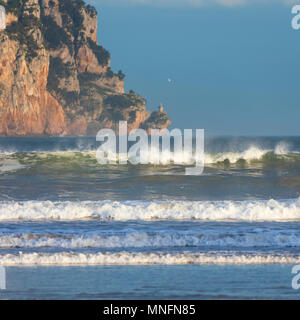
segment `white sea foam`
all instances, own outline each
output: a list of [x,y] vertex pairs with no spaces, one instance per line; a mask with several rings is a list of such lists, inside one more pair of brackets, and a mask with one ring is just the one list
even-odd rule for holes
[[256,160],[260,160],[263,156],[272,151],[273,150],[262,149],[258,147],[254,146],[252,146],[246,150],[242,152],[223,152],[212,154],[214,153],[206,153],[205,156],[205,163],[209,164],[213,164],[218,162],[222,162],[226,160],[227,160],[231,163],[235,163],[241,159],[246,161],[249,162]]
[[19,161],[11,159],[6,159],[4,160],[0,160],[0,173],[13,172],[17,171],[18,170],[26,168],[26,166],[21,164]]
[[111,234],[77,235],[75,234],[62,236],[53,234],[20,234],[0,235],[0,247],[8,249],[15,248],[42,248],[46,247],[64,249],[97,248],[107,249],[114,248],[179,248],[216,246],[220,248],[231,248],[274,247],[279,248],[296,247],[300,246],[300,233],[293,231],[279,231],[275,230],[265,231],[243,231],[239,229],[237,231],[233,230],[229,232],[215,231],[204,231],[200,233],[185,233],[187,232],[176,233],[160,232],[162,233],[132,232],[121,235],[119,234]]
[[300,199],[281,201],[272,200],[260,201],[106,201],[62,202],[40,201],[12,202],[0,202],[0,221],[19,220],[63,220],[67,221],[88,219],[109,220],[125,221],[132,220],[191,220],[214,221],[300,221]]
[[196,264],[201,265],[206,264],[229,265],[271,264],[300,264],[300,255],[251,254],[216,253],[191,253],[187,252],[183,253],[131,253],[127,252],[113,253],[80,253],[66,252],[49,254],[43,253],[28,253],[24,254],[20,252],[18,255],[8,254],[4,255],[0,255],[0,265],[5,266],[34,266],[53,265],[57,266],[72,265],[159,265],[177,265]]

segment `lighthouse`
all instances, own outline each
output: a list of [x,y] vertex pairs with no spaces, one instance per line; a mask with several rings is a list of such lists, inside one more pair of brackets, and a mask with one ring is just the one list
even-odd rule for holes
[[5,30],[6,28],[6,11],[4,7],[5,6],[0,5],[0,30]]
[[158,108],[159,112],[162,113],[164,112],[164,107],[162,103]]

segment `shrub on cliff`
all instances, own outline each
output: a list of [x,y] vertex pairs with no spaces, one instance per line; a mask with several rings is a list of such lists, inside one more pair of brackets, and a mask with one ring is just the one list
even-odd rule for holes
[[166,113],[157,112],[153,112],[148,120],[147,119],[146,125],[147,127],[152,128],[158,128],[165,125],[169,120],[169,119]]
[[79,33],[83,28],[83,17],[81,11],[81,10],[85,5],[84,1],[80,0],[64,0],[59,2],[59,9],[62,15],[63,21],[63,23],[68,30],[70,32],[77,38]]
[[42,15],[41,17],[43,26],[42,31],[46,42],[46,46],[50,49],[54,49],[54,50],[59,48],[63,45],[67,46],[71,55],[73,52],[73,44],[71,40],[69,35],[66,33],[64,29],[59,27],[52,17],[48,16]]
[[20,0],[8,0],[8,1],[6,4],[4,1],[0,0],[0,5],[4,6],[6,10],[7,13],[11,13],[17,16],[19,16],[21,12],[22,5],[22,1]]
[[35,16],[31,15],[21,16],[18,22],[13,22],[6,28],[6,32],[10,38],[20,43],[28,61],[30,61],[38,56],[39,47],[37,43],[34,39],[31,32],[33,30],[40,26],[40,22]]
[[110,57],[110,53],[105,49],[101,46],[97,45],[92,39],[88,38],[88,42],[89,46],[90,47],[97,58],[98,61],[100,65],[105,66],[107,66],[109,63]]
[[122,71],[123,70],[119,70],[118,74],[116,75],[118,76],[120,80],[124,80],[126,76]]
[[118,95],[111,95],[107,97],[104,101],[104,104],[111,107],[112,108],[118,108],[123,109],[128,108],[134,106],[145,105],[145,99],[141,98],[139,95],[135,94],[122,94]]

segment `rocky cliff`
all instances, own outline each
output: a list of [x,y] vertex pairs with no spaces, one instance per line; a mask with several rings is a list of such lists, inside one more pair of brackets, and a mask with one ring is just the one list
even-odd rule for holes
[[146,111],[146,101],[133,91],[124,93],[124,81],[125,75],[121,71],[114,73],[110,67],[110,53],[97,43],[97,12],[92,6],[86,5],[82,0],[0,0],[0,4],[6,8],[6,20],[7,26],[5,30],[0,30],[0,136],[46,136],[69,135],[94,135],[100,128],[111,128],[116,129],[119,120],[127,120],[130,129],[142,127],[146,129],[157,128],[165,128],[170,125],[170,121],[166,113],[161,111],[153,112]]

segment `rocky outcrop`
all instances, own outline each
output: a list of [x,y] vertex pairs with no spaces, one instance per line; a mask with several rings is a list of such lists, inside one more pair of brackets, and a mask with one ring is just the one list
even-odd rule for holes
[[[30,56],[30,52],[23,52],[27,49],[16,39],[10,38],[6,33],[2,32],[0,34],[0,136],[7,136],[42,135],[58,135],[63,133],[66,127],[64,112],[62,107],[58,102],[46,89],[49,69],[49,52],[42,46],[37,48],[36,55]],[[31,37],[38,39],[40,35],[38,30],[31,30]]]
[[0,31],[0,136],[24,136],[93,135],[101,128],[116,128],[119,120],[128,120],[130,130],[141,127],[148,130],[152,128],[165,128],[170,125],[170,121],[164,112],[150,112],[146,110],[146,101],[131,90],[128,94],[124,92],[124,74],[120,71],[116,74],[110,68],[110,53],[97,43],[97,13],[95,9],[79,0],[0,0],[0,4],[5,6],[7,14],[7,29]]

